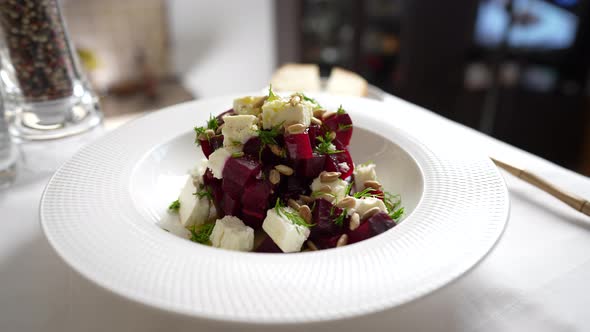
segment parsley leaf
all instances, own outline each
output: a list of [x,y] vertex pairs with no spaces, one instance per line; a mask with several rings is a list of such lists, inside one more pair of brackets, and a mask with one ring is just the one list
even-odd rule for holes
[[191,237],[190,239],[191,241],[203,244],[209,244],[210,238],[210,236],[215,225],[216,224],[209,223],[211,224],[204,224],[198,227],[198,230],[196,227],[190,228],[188,229],[191,233]]
[[336,150],[336,149],[333,143],[332,145],[332,140],[330,137],[330,132],[327,132],[323,137],[321,136],[316,137],[316,138],[319,142],[315,149],[315,152],[325,154],[334,154],[343,152],[343,150]]
[[178,211],[180,207],[180,203],[178,199],[174,201],[169,205],[168,209],[172,211],[176,212]]

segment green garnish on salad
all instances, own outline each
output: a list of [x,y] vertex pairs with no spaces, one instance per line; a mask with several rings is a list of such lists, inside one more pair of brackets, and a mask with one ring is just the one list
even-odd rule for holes
[[315,152],[325,154],[334,154],[343,152],[343,150],[336,150],[335,146],[332,143],[332,139],[330,136],[330,132],[327,132],[323,137],[321,136],[316,137],[316,138],[319,142],[315,149]]
[[314,224],[310,224],[305,221],[297,212],[291,212],[285,209],[285,205],[281,204],[281,202],[279,198],[277,198],[274,208],[275,208],[275,210],[279,216],[284,215],[292,224],[302,226],[308,228],[314,226]]
[[190,240],[201,244],[209,244],[212,231],[215,225],[213,224],[207,223],[209,224],[205,224],[198,226],[190,228],[189,229],[191,236]]
[[178,212],[178,211],[180,207],[180,201],[177,199],[170,204],[168,208],[169,210],[174,212]]

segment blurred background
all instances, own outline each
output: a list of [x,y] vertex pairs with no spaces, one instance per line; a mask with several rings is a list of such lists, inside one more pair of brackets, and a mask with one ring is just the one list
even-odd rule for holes
[[373,85],[463,124],[586,175],[590,175],[590,90],[589,79],[590,51],[589,0],[471,0],[443,1],[421,0],[235,0],[217,1],[195,0],[64,0],[63,4],[68,28],[92,83],[101,96],[103,109],[106,116],[150,110],[193,99],[239,92],[256,91],[267,85],[274,70],[282,64],[292,62],[317,63],[325,76],[333,66],[344,67],[360,74]]

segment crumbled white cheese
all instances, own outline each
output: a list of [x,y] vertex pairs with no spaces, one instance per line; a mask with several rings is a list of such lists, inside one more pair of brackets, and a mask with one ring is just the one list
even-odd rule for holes
[[241,150],[242,145],[248,141],[251,138],[258,135],[257,133],[258,127],[256,124],[258,120],[256,116],[252,115],[234,115],[224,117],[224,124],[222,131],[224,138],[223,144],[225,148],[232,149],[238,148]]
[[382,212],[387,212],[386,206],[383,201],[377,198],[373,197],[363,197],[365,198],[355,199],[355,205],[354,209],[350,210],[348,214],[355,212],[362,216],[365,212],[374,207],[378,207]]
[[[350,169],[349,164],[345,162],[340,162],[342,163],[338,163],[339,168],[344,172],[348,172]],[[335,150],[335,147],[334,148]]]
[[196,195],[193,194],[198,191],[193,182],[193,178],[189,176],[180,194],[179,199],[180,206],[178,211],[180,220],[183,226],[201,225],[208,220],[210,203],[207,197],[200,198]]
[[375,169],[376,165],[373,163],[368,163],[364,164],[355,165],[354,174],[355,189],[357,192],[364,190],[364,183],[367,181],[376,181],[377,179]]
[[319,176],[313,180],[310,186],[312,192],[320,191],[324,185],[330,187],[330,193],[334,196],[337,201],[343,199],[347,195],[346,190],[349,183],[339,178],[334,181],[330,182],[322,182]]
[[233,109],[236,114],[241,115],[252,115],[257,116],[261,111],[261,106],[265,96],[247,96],[240,98],[234,99],[233,105]]
[[254,231],[251,227],[247,226],[238,218],[234,216],[227,216],[217,220],[210,236],[210,240],[213,247],[221,248],[240,251],[250,251],[253,249],[254,239]]
[[[284,215],[284,213],[278,213],[275,208],[268,210],[266,217],[263,222],[262,228],[279,248],[284,252],[296,252],[300,251],[303,244],[310,234],[310,230],[304,226],[295,224]],[[289,213],[297,213],[291,207],[285,207],[280,209]]]
[[312,118],[315,105],[305,100],[301,100],[296,103],[291,103],[289,98],[276,97],[276,99],[268,100],[262,105],[262,121],[264,129],[269,129],[280,124],[287,126],[298,123],[302,124],[307,127],[309,126]]
[[227,149],[223,148],[219,148],[210,155],[207,163],[207,167],[211,170],[215,178],[221,179],[222,175],[223,169],[227,160],[231,157],[231,153]]

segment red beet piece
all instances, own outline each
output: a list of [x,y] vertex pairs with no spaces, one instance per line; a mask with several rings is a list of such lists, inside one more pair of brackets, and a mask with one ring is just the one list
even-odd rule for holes
[[255,252],[264,253],[282,253],[282,251],[274,242],[270,237],[266,237],[258,247],[254,250]]
[[244,223],[248,226],[252,227],[255,230],[260,229],[264,220],[266,216],[266,211],[251,211],[245,208],[242,211],[242,219]]
[[256,180],[248,183],[244,190],[241,200],[243,208],[252,211],[259,211],[266,212],[269,204],[269,199],[271,192],[272,187],[269,181],[261,180]]
[[314,244],[320,249],[327,249],[336,247],[337,242],[338,240],[341,236],[341,234],[338,234],[338,235],[327,237],[318,238],[314,240]]
[[323,122],[324,126],[331,131],[336,132],[336,139],[340,142],[345,146],[349,145],[353,130],[352,125],[352,121],[348,113],[342,114],[336,114],[327,118]]
[[340,179],[345,179],[353,173],[354,169],[354,165],[351,157],[347,149],[344,149],[344,151],[340,153],[330,154],[326,157],[325,167],[324,167],[326,171],[334,171],[341,172]]
[[244,144],[243,149],[244,154],[251,157],[253,159],[258,159],[260,155],[260,150],[262,146],[262,142],[261,142],[260,138],[255,136],[251,138]]
[[206,158],[209,158],[209,155],[219,148],[223,146],[223,135],[219,135],[212,137],[208,140],[199,140],[201,147],[202,150]]
[[261,168],[261,164],[257,161],[247,157],[234,158],[229,158],[224,167],[222,173],[224,182],[226,180],[230,181],[243,188],[249,180],[253,178],[260,172]]
[[310,238],[315,240],[342,234],[346,228],[348,229],[349,218],[346,216],[341,224],[336,224],[335,220],[343,213],[343,210],[333,205],[328,201],[324,199],[319,199],[315,201],[315,206],[312,212],[313,223],[316,225],[311,228]]
[[227,178],[223,178],[222,181],[222,185],[221,187],[223,192],[228,195],[234,198],[239,200],[243,192],[244,188],[244,187]]
[[223,196],[222,204],[223,206],[222,212],[223,210],[223,216],[219,216],[221,218],[226,215],[237,216],[239,217],[240,209],[240,200],[234,198],[230,195],[226,193]]
[[220,126],[225,123],[224,122],[223,117],[230,115],[235,115],[233,108],[232,108],[220,114],[216,117],[217,119],[218,125]]
[[286,200],[290,198],[297,199],[301,194],[305,194],[309,188],[310,180],[302,177],[296,176],[283,177],[283,178],[280,183],[280,186],[278,192],[280,193],[280,197]]
[[220,179],[216,179],[213,175],[210,169],[207,169],[203,177],[203,181],[204,185],[208,188],[212,195],[214,205],[218,211],[222,210],[221,206],[222,196],[223,198],[222,182]]
[[312,147],[316,146],[317,143],[316,138],[317,137],[325,135],[320,126],[315,124],[311,124],[308,128],[307,131],[309,138],[310,143]]
[[284,138],[285,145],[287,152],[288,157],[292,160],[297,160],[308,159],[312,157],[312,153],[313,151],[310,142],[309,135],[306,133],[302,133],[298,134],[294,134],[286,135]]
[[297,161],[296,172],[298,176],[302,176],[308,178],[315,178],[324,170],[324,166],[326,161],[326,155],[320,154],[314,152],[311,158]]
[[369,218],[361,223],[359,227],[353,231],[348,232],[349,240],[348,238],[348,243],[355,243],[366,239],[382,233],[390,229],[396,225],[396,224],[390,217],[387,213],[383,212],[379,212]]

